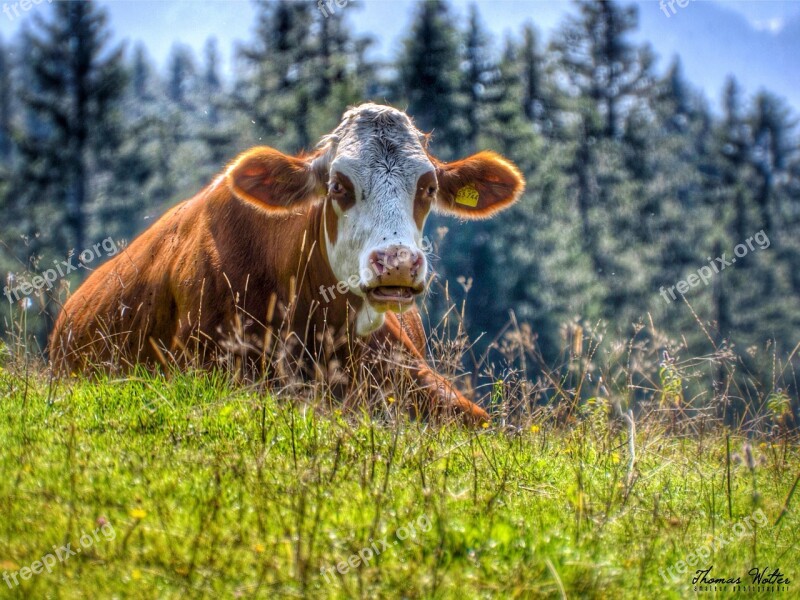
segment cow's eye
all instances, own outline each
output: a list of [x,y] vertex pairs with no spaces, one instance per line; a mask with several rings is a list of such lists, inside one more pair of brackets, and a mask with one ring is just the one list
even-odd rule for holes
[[339,195],[344,193],[345,190],[341,183],[340,184],[337,180],[330,185],[330,192],[335,195]]
[[433,197],[436,193],[438,189],[434,186],[429,186],[426,191],[426,192],[429,197]]

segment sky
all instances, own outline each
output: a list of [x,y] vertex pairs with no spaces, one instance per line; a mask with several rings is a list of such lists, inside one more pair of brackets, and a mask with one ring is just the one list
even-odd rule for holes
[[[640,29],[635,38],[638,42],[649,42],[661,58],[659,68],[664,70],[673,56],[679,56],[689,80],[704,93],[717,106],[727,74],[735,74],[749,94],[764,87],[786,98],[800,113],[800,2],[772,0],[691,0],[682,8],[673,0],[674,13],[656,0],[638,0]],[[117,38],[144,43],[154,61],[163,68],[174,42],[190,45],[199,54],[208,37],[216,37],[224,58],[229,61],[237,41],[250,39],[254,25],[254,8],[245,0],[98,0],[108,11]],[[480,13],[498,48],[506,35],[516,35],[524,22],[532,22],[548,40],[566,15],[576,10],[571,2],[547,0],[476,0]],[[378,41],[374,56],[391,57],[396,53],[413,15],[415,2],[408,0],[363,0],[359,6],[351,5],[335,9],[346,13],[355,32],[372,34]],[[7,39],[14,36],[22,24],[36,12],[46,13],[48,0],[41,0],[26,12],[9,10],[0,14],[0,35]],[[451,0],[457,21],[463,25],[470,1]],[[0,0],[0,7],[16,4],[19,0]]]

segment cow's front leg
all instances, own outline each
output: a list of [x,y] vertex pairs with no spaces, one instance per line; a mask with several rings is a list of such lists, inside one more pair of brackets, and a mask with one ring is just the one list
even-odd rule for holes
[[450,381],[432,369],[425,359],[426,343],[421,317],[415,308],[401,315],[387,312],[384,326],[373,337],[373,346],[387,346],[400,349],[409,357],[408,367],[410,374],[421,392],[427,406],[420,407],[426,413],[436,416],[445,416],[452,415],[461,419],[467,424],[481,424],[490,420],[489,415],[480,407],[461,394]]

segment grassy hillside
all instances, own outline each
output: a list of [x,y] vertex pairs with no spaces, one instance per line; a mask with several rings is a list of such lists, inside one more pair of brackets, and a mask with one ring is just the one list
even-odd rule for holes
[[169,380],[147,377],[51,385],[41,377],[15,375],[0,370],[0,572],[0,597],[228,597],[395,597],[418,598],[517,597],[677,598],[692,595],[694,571],[713,566],[712,577],[741,577],[742,585],[751,583],[750,568],[778,569],[791,580],[786,597],[800,592],[798,542],[800,494],[790,494],[800,469],[797,445],[776,441],[746,440],[719,430],[681,438],[653,420],[632,424],[609,417],[604,405],[590,406],[571,425],[529,422],[523,428],[497,425],[476,431],[411,422],[401,416],[378,421],[312,407],[228,384],[222,377],[185,375]]

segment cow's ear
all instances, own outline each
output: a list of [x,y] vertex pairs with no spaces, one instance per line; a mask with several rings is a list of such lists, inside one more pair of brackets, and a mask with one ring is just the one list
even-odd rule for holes
[[256,147],[242,154],[232,163],[227,172],[227,180],[231,190],[238,198],[251,202],[267,210],[280,211],[289,209],[305,201],[324,195],[325,190],[316,156],[288,156],[270,147]]
[[469,219],[481,219],[491,217],[497,212],[506,208],[518,200],[524,190],[525,182],[518,168],[512,162],[493,152],[485,151],[452,163],[436,163],[437,178],[439,186],[436,204],[437,211]]

